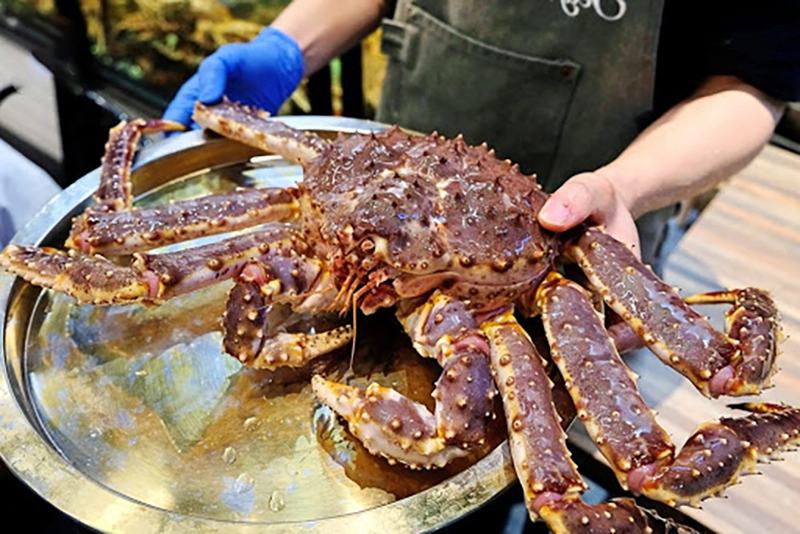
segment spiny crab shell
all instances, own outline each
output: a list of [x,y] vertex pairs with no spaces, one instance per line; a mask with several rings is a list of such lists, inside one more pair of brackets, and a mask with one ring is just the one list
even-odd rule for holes
[[[304,231],[309,241],[333,248],[331,256],[342,284],[350,273],[378,268],[381,281],[390,280],[397,298],[422,296],[437,288],[467,300],[472,309],[489,309],[515,300],[541,283],[557,254],[557,239],[552,233],[544,233],[534,217],[547,199],[535,179],[520,172],[510,161],[499,161],[486,146],[468,146],[461,137],[451,141],[435,134],[427,136],[410,135],[396,127],[380,133],[340,136],[327,150],[326,154],[308,164],[299,199]],[[366,312],[382,304],[368,300],[361,305]]]

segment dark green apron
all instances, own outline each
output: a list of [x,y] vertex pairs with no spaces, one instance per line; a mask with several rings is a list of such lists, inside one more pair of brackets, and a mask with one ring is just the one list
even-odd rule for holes
[[[383,48],[389,59],[378,119],[424,132],[436,130],[450,137],[462,132],[470,143],[488,142],[500,156],[518,162],[526,172],[535,173],[546,190],[553,191],[569,177],[580,172],[594,170],[614,159],[638,134],[652,111],[656,54],[663,0],[535,0],[494,2],[483,0],[399,0],[393,20],[384,21]],[[657,265],[657,252],[669,210],[638,220],[644,260]]]

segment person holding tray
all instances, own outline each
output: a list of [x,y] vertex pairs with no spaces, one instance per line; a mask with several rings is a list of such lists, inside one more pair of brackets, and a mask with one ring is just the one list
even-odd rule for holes
[[544,228],[563,232],[587,220],[603,225],[616,238],[630,245],[658,271],[666,220],[674,211],[675,202],[703,192],[744,167],[768,141],[788,101],[800,100],[800,6],[790,1],[771,1],[754,10],[743,3],[714,0],[697,5],[669,1],[499,2],[436,0],[399,0],[394,4],[378,0],[295,0],[251,43],[225,45],[205,60],[168,107],[164,117],[189,124],[194,100],[209,103],[227,97],[275,112],[305,76],[311,74],[377,28],[384,16],[381,45],[389,60],[377,119],[423,132],[437,131],[450,137],[462,132],[469,143],[487,142],[500,156],[518,163],[554,195],[537,216]]

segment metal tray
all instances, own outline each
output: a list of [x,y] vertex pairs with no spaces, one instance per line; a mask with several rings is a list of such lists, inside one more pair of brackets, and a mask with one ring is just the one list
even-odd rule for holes
[[[154,307],[135,306],[111,308],[78,307],[68,297],[40,290],[2,271],[0,275],[0,332],[2,336],[3,379],[0,383],[0,455],[14,473],[53,506],[98,531],[303,531],[416,532],[438,529],[482,505],[516,479],[501,427],[481,454],[443,470],[415,472],[367,454],[331,413],[315,402],[308,381],[310,369],[292,373],[254,372],[221,352],[219,319],[228,285],[224,284]],[[194,131],[151,144],[140,151],[133,175],[137,207],[246,185],[288,185],[301,177],[300,169],[275,156],[266,156],[235,142]],[[390,313],[359,322],[358,350],[351,368],[349,352],[321,360],[316,365],[351,383],[383,382],[430,406],[430,391],[440,369],[416,356]],[[61,246],[72,218],[88,205],[99,175],[96,169],[52,200],[13,240],[17,243]],[[291,125],[325,134],[382,128],[376,123],[333,118],[287,117]]]

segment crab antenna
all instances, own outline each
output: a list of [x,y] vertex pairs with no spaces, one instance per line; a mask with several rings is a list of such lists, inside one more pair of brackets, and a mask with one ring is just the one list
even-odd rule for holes
[[356,350],[357,338],[357,299],[358,295],[354,293],[352,297],[351,306],[352,304],[352,329],[351,352],[350,360],[349,369],[352,373],[353,368]]

